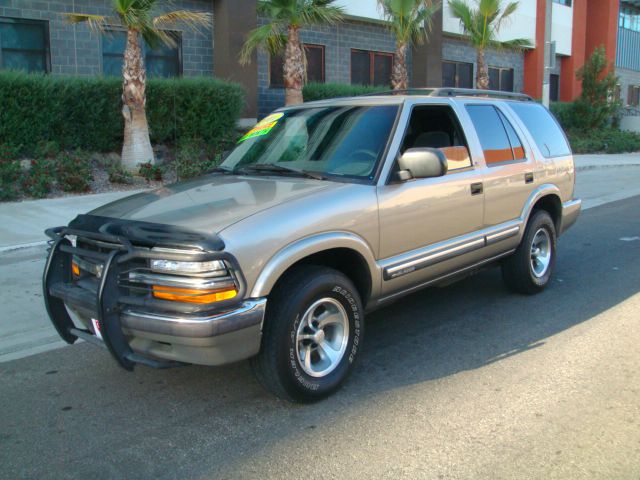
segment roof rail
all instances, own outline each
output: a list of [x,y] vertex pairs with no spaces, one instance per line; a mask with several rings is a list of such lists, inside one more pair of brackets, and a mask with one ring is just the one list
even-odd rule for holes
[[418,95],[434,97],[449,97],[464,96],[483,97],[500,98],[524,101],[534,101],[532,97],[526,94],[491,90],[472,89],[460,88],[410,88],[408,89],[393,90],[387,91],[370,93],[363,96],[410,95]]
[[429,96],[436,96],[440,97],[447,96],[475,96],[512,99],[514,100],[529,101],[534,101],[532,97],[526,94],[520,93],[490,90],[459,88],[434,88]]

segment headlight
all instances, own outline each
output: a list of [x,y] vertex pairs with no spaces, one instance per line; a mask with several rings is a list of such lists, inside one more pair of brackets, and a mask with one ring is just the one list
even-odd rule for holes
[[212,276],[222,276],[227,274],[227,268],[223,261],[216,260],[203,262],[175,261],[171,260],[155,259],[156,260],[151,260],[150,265],[152,271],[179,274],[197,274],[206,273]]
[[[149,264],[152,274],[144,274],[133,272],[129,273],[129,280],[138,283],[144,283],[150,286],[153,297],[160,299],[180,302],[204,304],[217,302],[234,298],[238,293],[238,286],[227,264],[221,260],[214,260],[199,262],[162,259],[151,259]],[[160,253],[164,252],[168,253],[185,252],[180,250],[157,248],[153,248],[154,252]]]

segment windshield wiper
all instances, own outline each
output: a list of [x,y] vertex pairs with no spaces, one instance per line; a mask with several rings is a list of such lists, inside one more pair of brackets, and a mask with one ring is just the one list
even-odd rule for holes
[[234,173],[232,168],[221,166],[217,166],[207,171],[207,173],[221,173],[230,174]]
[[316,172],[312,172],[304,170],[300,170],[276,164],[254,164],[252,165],[247,165],[234,169],[232,173],[262,173],[260,172],[269,173],[277,173],[301,176],[318,180],[323,180],[327,178]]

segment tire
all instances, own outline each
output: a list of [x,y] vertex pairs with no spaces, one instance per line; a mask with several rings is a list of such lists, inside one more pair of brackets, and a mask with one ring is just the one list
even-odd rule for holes
[[[502,274],[507,287],[514,292],[529,295],[540,293],[548,284],[552,276],[556,260],[556,247],[557,239],[555,225],[549,213],[543,210],[537,210],[531,215],[522,240],[515,252],[502,263]],[[534,240],[539,247],[534,255]]]
[[251,366],[258,381],[265,389],[285,400],[306,403],[317,401],[330,395],[342,385],[353,367],[362,344],[364,319],[360,297],[352,282],[343,274],[331,268],[312,265],[306,265],[295,269],[283,279],[269,297],[263,330],[261,349],[258,355],[251,359]]

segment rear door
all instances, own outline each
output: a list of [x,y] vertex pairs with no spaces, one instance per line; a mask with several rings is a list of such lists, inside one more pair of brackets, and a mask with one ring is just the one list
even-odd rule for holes
[[525,137],[511,117],[511,112],[501,108],[501,101],[494,104],[468,103],[465,108],[475,128],[486,166],[484,174],[485,208],[484,221],[485,227],[499,226],[518,222],[525,204],[536,186],[536,164],[530,149],[524,142]]

